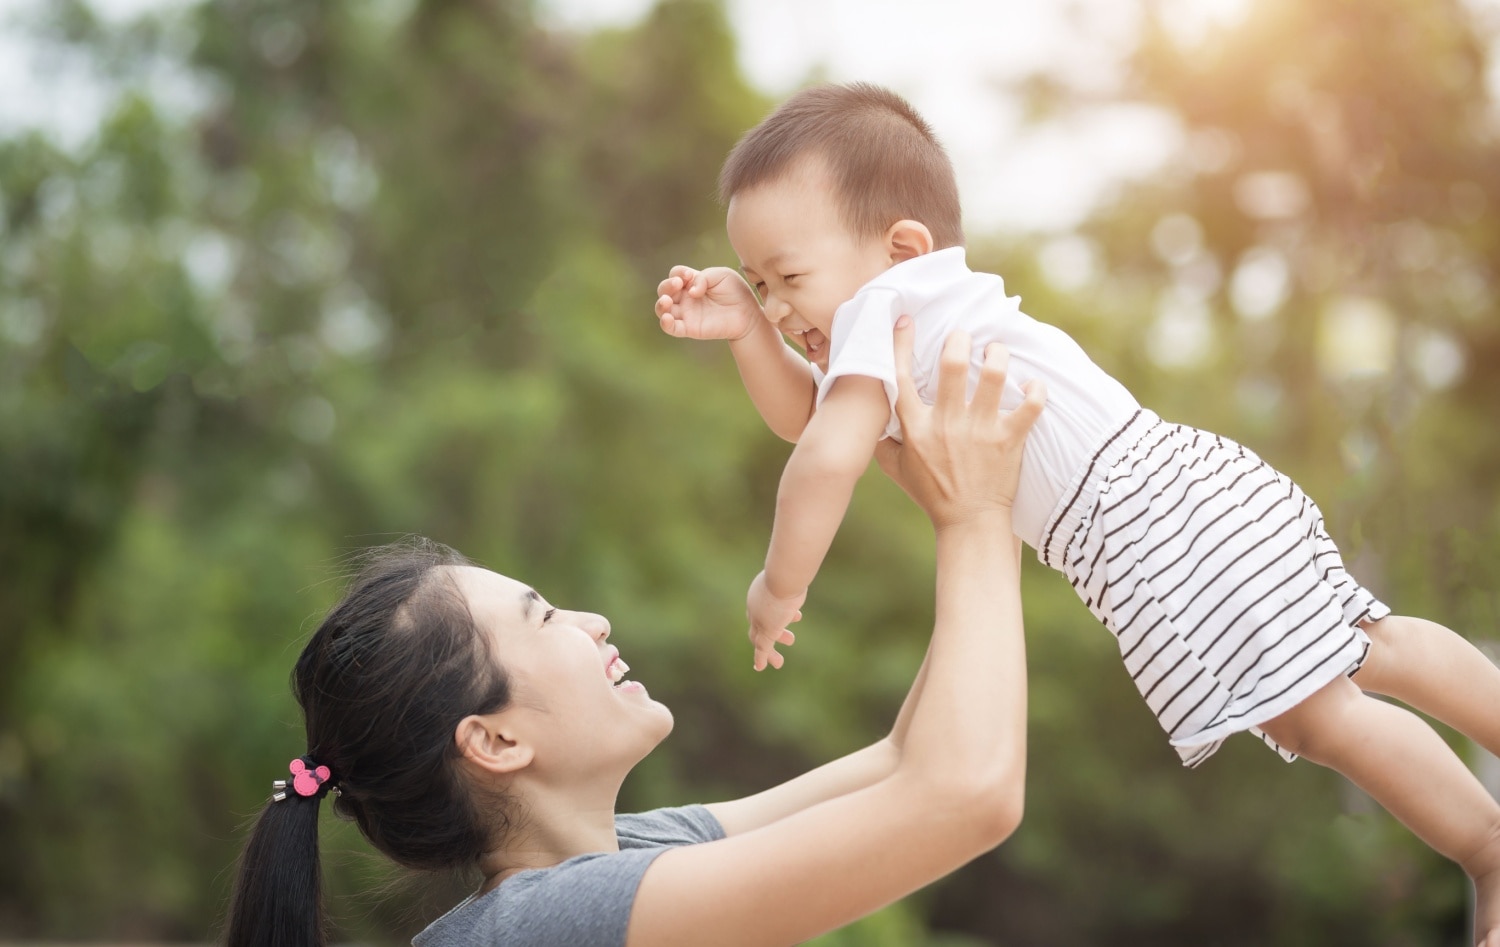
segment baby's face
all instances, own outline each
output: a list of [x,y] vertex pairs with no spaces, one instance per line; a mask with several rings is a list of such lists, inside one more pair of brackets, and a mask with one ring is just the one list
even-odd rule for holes
[[828,342],[835,310],[867,282],[894,263],[881,238],[858,238],[844,225],[834,195],[833,181],[820,160],[809,159],[799,162],[786,176],[735,195],[727,210],[728,238],[740,258],[742,270],[761,298],[767,318],[804,348],[810,360],[826,370]]

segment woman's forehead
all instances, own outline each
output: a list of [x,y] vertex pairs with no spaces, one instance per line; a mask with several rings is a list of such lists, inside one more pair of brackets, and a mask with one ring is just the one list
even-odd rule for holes
[[522,621],[545,603],[541,595],[527,584],[489,570],[471,566],[454,566],[454,578],[476,620],[483,625]]

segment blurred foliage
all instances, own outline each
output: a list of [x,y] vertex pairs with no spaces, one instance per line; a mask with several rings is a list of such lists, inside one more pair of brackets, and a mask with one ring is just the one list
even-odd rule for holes
[[[523,0],[213,0],[116,29],[69,0],[45,5],[34,38],[86,59],[117,94],[97,133],[73,149],[31,132],[0,140],[0,682],[0,938],[205,940],[215,931],[241,826],[302,738],[285,679],[300,642],[335,595],[346,552],[413,531],[537,584],[553,600],[607,613],[640,676],[677,712],[677,732],[626,784],[624,809],[746,793],[879,736],[919,662],[930,617],[931,551],[926,523],[876,475],[863,485],[811,601],[794,664],[784,675],[753,676],[741,631],[743,590],[763,550],[784,446],[760,428],[724,349],[666,341],[647,314],[654,285],[670,262],[731,259],[712,194],[719,160],[769,105],[741,77],[722,8],[705,0],[663,0],[641,25],[577,36],[544,30]],[[1495,105],[1483,92],[1489,34],[1459,0],[1263,0],[1237,26],[1186,42],[1151,2],[1118,100],[1167,109],[1182,128],[1180,152],[1158,175],[1123,188],[1077,232],[1016,240],[974,234],[974,261],[1005,275],[1033,314],[1064,326],[1159,413],[1245,440],[1317,496],[1358,575],[1397,608],[1489,636],[1500,618],[1500,442],[1493,423],[1500,396],[1500,184]],[[821,942],[827,944],[1448,945],[1465,925],[1464,879],[1326,770],[1286,765],[1245,737],[1198,771],[1183,773],[1100,630],[1066,585],[1033,564],[1025,590],[1033,677],[1028,819],[1015,840],[936,887]],[[398,942],[443,908],[442,895],[389,884],[352,829],[330,820],[324,837],[341,938]],[[1038,121],[1101,104],[1059,75],[1032,81]],[[190,106],[160,91],[192,87]]]

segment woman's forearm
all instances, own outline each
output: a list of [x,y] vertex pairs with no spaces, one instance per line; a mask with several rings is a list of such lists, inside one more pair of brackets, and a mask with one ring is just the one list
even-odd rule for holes
[[1009,514],[999,511],[946,527],[937,534],[937,587],[935,627],[919,692],[916,687],[901,748],[900,769],[948,785],[982,793],[999,792],[1019,806],[1024,783],[1026,686],[1024,641],[1019,586],[1019,566],[1012,541]]
[[931,654],[930,642],[918,671],[897,715],[887,739],[899,753],[904,745],[909,728],[911,718],[922,697],[924,691]]

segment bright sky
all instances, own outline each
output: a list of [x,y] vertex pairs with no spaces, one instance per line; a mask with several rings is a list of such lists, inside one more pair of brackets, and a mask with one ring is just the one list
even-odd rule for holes
[[[776,97],[791,92],[810,78],[872,81],[904,94],[933,125],[954,158],[969,231],[1066,229],[1082,219],[1113,180],[1154,169],[1178,143],[1177,129],[1168,116],[1145,109],[1105,108],[1064,125],[1026,128],[1019,100],[1005,87],[1043,68],[1064,72],[1076,83],[1105,92],[1115,87],[1121,55],[1130,48],[1136,27],[1137,4],[1123,0],[928,0],[920,5],[902,0],[728,0],[728,9],[738,37],[741,66],[754,84]],[[547,17],[557,25],[584,28],[597,23],[629,23],[649,9],[651,0],[546,0]],[[1187,30],[1240,16],[1249,0],[1181,0]]]
[[[971,235],[997,230],[1063,231],[1080,221],[1115,181],[1154,170],[1180,143],[1180,132],[1168,115],[1138,107],[1102,107],[1065,122],[1027,127],[1017,97],[1006,87],[1018,78],[1045,67],[1086,88],[1108,93],[1116,84],[1122,54],[1130,48],[1138,25],[1138,0],[858,0],[726,0],[739,41],[741,65],[753,83],[775,97],[789,93],[811,77],[877,82],[905,95],[928,118],[953,155]],[[44,76],[33,50],[4,25],[15,13],[47,0],[0,0],[0,134],[19,125],[42,124],[72,143],[85,138],[105,103],[97,88],[75,72]],[[576,29],[633,23],[651,7],[651,0],[541,0],[542,17],[557,28]],[[1215,26],[1232,25],[1257,0],[1163,0],[1170,22],[1186,41]],[[92,0],[96,9],[116,20],[152,8],[184,4],[185,0]],[[1500,0],[1468,0],[1473,6],[1497,12]],[[412,0],[367,0],[390,9]],[[1499,65],[1491,85],[1500,89]]]

